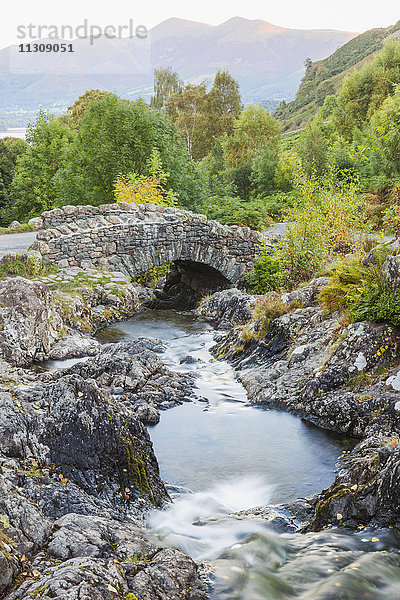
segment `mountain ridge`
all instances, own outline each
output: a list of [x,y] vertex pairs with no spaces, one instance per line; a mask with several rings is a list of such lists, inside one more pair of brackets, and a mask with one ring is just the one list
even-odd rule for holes
[[196,82],[212,77],[218,69],[228,69],[239,82],[244,102],[279,100],[285,96],[289,100],[294,97],[304,69],[304,59],[309,56],[315,60],[323,58],[354,37],[356,33],[335,30],[291,29],[275,25],[261,19],[247,19],[236,16],[218,25],[214,25],[172,17],[150,29],[147,40],[125,38],[109,40],[103,36],[91,45],[88,39],[73,40],[75,51],[72,57],[59,54],[25,55],[18,52],[18,44],[0,50],[0,108],[13,108],[41,105],[45,107],[66,106],[87,89],[93,87],[108,90],[130,98],[141,96],[148,100],[152,90],[154,68],[171,66],[184,81]]

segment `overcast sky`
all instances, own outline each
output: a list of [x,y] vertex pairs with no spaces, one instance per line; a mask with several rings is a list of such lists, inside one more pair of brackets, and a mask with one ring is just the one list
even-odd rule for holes
[[219,24],[234,16],[240,16],[251,19],[262,19],[281,26],[293,28],[325,28],[361,32],[371,28],[391,25],[400,19],[400,8],[398,0],[329,0],[288,0],[269,2],[261,0],[204,0],[192,4],[185,0],[156,0],[138,3],[126,0],[114,0],[110,2],[95,0],[68,0],[63,3],[56,0],[12,0],[5,9],[3,0],[0,22],[0,48],[17,42],[17,26],[33,24],[38,25],[70,25],[77,27],[86,17],[90,23],[104,27],[108,24],[117,26],[124,24],[131,18],[136,25],[143,25],[149,28],[172,16],[214,24]]

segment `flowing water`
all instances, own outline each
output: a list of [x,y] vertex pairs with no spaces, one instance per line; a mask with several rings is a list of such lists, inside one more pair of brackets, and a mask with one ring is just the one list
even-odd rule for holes
[[154,311],[141,314],[117,326],[104,329],[97,337],[101,342],[113,342],[144,337],[156,337],[168,343],[162,359],[172,370],[184,372],[194,371],[197,375],[197,400],[162,412],[160,423],[149,429],[163,479],[169,484],[174,503],[165,510],[155,511],[148,520],[148,533],[162,544],[180,548],[193,557],[210,562],[216,577],[211,592],[212,600],[400,600],[400,558],[397,541],[390,530],[372,531],[367,529],[357,532],[330,529],[319,533],[301,534],[275,533],[268,528],[268,521],[230,514],[254,506],[285,502],[317,492],[333,483],[336,459],[352,442],[316,428],[289,414],[247,405],[245,392],[229,364],[214,359],[210,353],[213,340],[213,327],[171,311]]

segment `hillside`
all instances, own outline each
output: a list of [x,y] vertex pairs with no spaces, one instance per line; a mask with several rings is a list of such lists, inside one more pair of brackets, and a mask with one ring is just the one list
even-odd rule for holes
[[218,68],[228,69],[239,82],[244,102],[257,101],[277,104],[282,98],[293,99],[303,74],[303,64],[306,56],[318,61],[327,56],[356,35],[350,32],[330,30],[300,30],[283,28],[261,20],[251,20],[235,17],[218,26],[172,18],[150,29],[147,40],[99,38],[92,43],[88,38],[74,41],[74,54],[39,53],[35,54],[20,53],[17,46],[11,46],[0,51],[0,108],[29,109],[41,104],[45,107],[66,106],[88,88],[107,89],[128,98],[149,98],[152,92],[154,68],[173,66],[183,80],[196,82],[213,76]]
[[391,37],[399,35],[400,31],[400,21],[388,28],[378,28],[367,31],[352,39],[342,46],[326,59],[313,62],[308,67],[299,87],[295,100],[278,108],[274,115],[282,122],[285,131],[304,127],[307,122],[313,118],[323,104],[326,97],[337,92],[346,76],[361,66],[372,58],[376,52],[382,48],[385,39]]

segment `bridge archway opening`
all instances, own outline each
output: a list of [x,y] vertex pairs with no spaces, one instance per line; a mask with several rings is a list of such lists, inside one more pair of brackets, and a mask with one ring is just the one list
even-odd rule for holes
[[225,289],[232,287],[233,283],[229,280],[216,269],[204,263],[185,260],[176,260],[171,264],[171,268],[166,277],[162,290],[155,290],[156,299],[148,302],[147,305],[153,308],[174,308],[180,310],[185,310],[195,308],[202,298],[206,295]]

